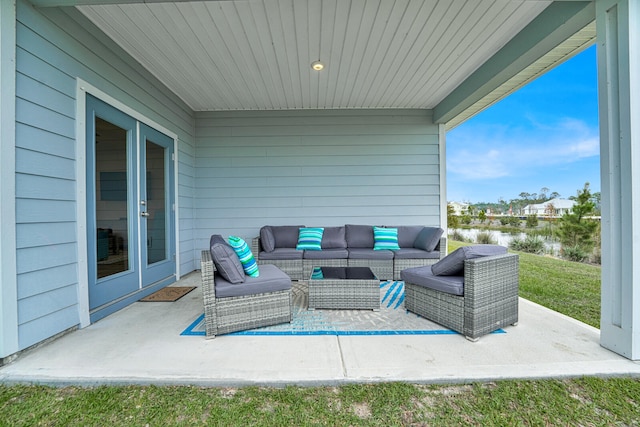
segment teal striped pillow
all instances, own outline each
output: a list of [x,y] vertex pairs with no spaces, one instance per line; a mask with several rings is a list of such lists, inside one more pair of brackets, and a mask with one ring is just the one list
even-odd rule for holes
[[325,228],[319,227],[313,228],[307,227],[309,228],[300,228],[299,231],[298,243],[297,244],[296,249],[301,250],[322,250],[321,245],[324,229]]
[[379,227],[373,226],[374,236],[374,250],[399,250],[400,248],[398,242],[398,232],[397,228],[389,228]]
[[251,277],[259,277],[259,272],[258,265],[249,247],[245,241],[241,238],[234,236],[229,236],[228,240],[230,245],[235,251],[246,274]]

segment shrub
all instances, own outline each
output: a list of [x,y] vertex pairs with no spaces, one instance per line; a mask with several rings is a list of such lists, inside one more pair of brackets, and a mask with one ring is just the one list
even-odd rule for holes
[[449,236],[450,239],[453,240],[461,242],[466,242],[467,240],[462,234],[459,230],[454,230]]
[[509,247],[514,250],[519,251],[541,255],[544,254],[545,250],[544,239],[538,236],[528,236],[523,240],[518,238],[514,238],[510,243]]
[[535,215],[528,215],[526,219],[526,227],[529,228],[536,228],[538,225],[538,217]]
[[495,244],[496,242],[493,238],[493,234],[487,231],[482,231],[484,232],[479,232],[476,237],[476,242],[480,244]]
[[582,262],[588,258],[589,254],[584,249],[584,248],[579,245],[572,246],[563,246],[561,251],[562,253],[562,257],[567,260],[572,261],[578,262]]
[[472,218],[470,215],[466,215],[466,214],[461,216],[461,221],[462,223],[467,225],[471,224]]
[[514,227],[519,227],[521,226],[521,222],[520,218],[516,217],[511,217],[510,220],[510,225]]
[[506,226],[508,225],[514,227],[520,227],[521,222],[519,218],[518,217],[510,216],[504,216],[506,217],[501,217],[500,220],[501,225]]

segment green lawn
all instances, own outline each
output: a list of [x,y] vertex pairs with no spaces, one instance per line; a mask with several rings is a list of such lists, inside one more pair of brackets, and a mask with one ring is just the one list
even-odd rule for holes
[[[168,425],[263,426],[445,426],[470,425],[485,426],[526,425],[540,426],[571,425],[600,426],[640,424],[640,378],[582,378],[561,380],[511,381],[453,385],[423,385],[395,383],[351,385],[338,387],[222,388],[135,386],[104,386],[95,388],[27,386],[0,386],[0,426],[164,426]],[[521,296],[595,326],[599,325],[600,295],[600,268],[520,252],[520,292]],[[449,251],[454,250],[463,243],[450,242]]]
[[230,388],[131,386],[84,388],[71,387],[55,388],[36,386],[0,386],[0,426],[205,426],[407,426],[444,425],[513,426],[584,425],[588,426],[637,425],[640,415],[637,398],[640,394],[640,380],[585,378],[572,380],[506,381],[467,385],[420,385],[397,383],[350,385],[340,387]]

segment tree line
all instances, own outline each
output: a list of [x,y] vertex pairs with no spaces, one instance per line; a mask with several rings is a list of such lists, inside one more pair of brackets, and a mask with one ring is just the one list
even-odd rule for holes
[[[500,214],[506,215],[511,211],[513,215],[522,215],[525,207],[534,204],[542,204],[551,200],[562,197],[561,194],[555,191],[551,192],[549,188],[543,186],[538,193],[520,192],[518,197],[507,200],[501,197],[495,202],[482,202],[469,204],[470,209],[469,213],[473,216],[477,215],[481,212],[489,212],[495,215]],[[594,216],[599,214],[601,198],[601,192],[590,193],[589,192],[590,201],[595,204]],[[567,197],[567,199],[577,201],[578,195]],[[587,188],[590,183],[586,183]]]
[[[582,189],[577,191],[576,196],[569,197],[576,202],[571,210],[558,218],[549,217],[546,221],[551,236],[557,238],[561,245],[561,257],[574,261],[592,260],[599,263],[600,257],[600,222],[593,218],[599,215],[600,193],[591,193],[588,181]],[[448,204],[447,209],[449,228],[458,228],[461,224],[470,224],[473,217],[482,224],[489,218],[486,212],[487,206],[469,205],[469,209],[461,215],[456,215],[453,206]],[[547,197],[548,190],[544,187],[541,192],[544,196],[532,195],[528,193],[520,193],[522,207],[530,204],[543,203],[560,196],[556,193],[550,193]],[[526,242],[516,241],[516,250],[524,250],[530,252],[539,252],[543,246],[543,241],[534,241],[539,235]],[[499,216],[499,221],[503,226],[520,227],[522,222],[519,216],[513,215]],[[527,228],[538,228],[538,222],[537,215],[528,215],[524,223]],[[507,202],[503,202],[498,206],[504,206]]]

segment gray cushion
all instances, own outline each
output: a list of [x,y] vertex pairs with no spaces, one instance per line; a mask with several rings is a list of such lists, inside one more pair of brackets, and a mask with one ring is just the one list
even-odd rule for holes
[[445,257],[441,260],[432,266],[432,270],[433,274],[442,276],[447,275],[463,275],[464,265],[464,260],[494,255],[507,254],[507,248],[499,245],[473,245],[471,246],[465,246],[461,247]]
[[344,249],[324,249],[321,251],[309,251],[305,250],[303,258],[306,259],[348,259],[348,251],[345,247]]
[[269,264],[260,265],[260,277],[254,277],[247,276],[245,282],[240,286],[231,284],[220,275],[215,274],[215,286],[216,298],[233,297],[258,294],[291,289],[291,281],[290,277],[276,266]]
[[415,248],[424,250],[428,252],[434,251],[437,246],[444,231],[442,228],[432,227],[423,227],[423,228],[418,235],[415,240],[412,246]]
[[398,229],[398,243],[401,248],[410,248],[414,247],[414,243],[416,238],[424,227],[422,226],[408,226],[406,225],[402,226],[389,226]]
[[411,248],[403,248],[394,251],[394,258],[399,259],[439,259],[440,255],[440,251],[434,251],[428,252],[421,249]]
[[346,234],[347,248],[374,248],[374,241],[373,226],[367,225],[358,225],[348,224],[345,226]]
[[275,238],[271,226],[265,226],[260,229],[260,243],[263,251],[270,252],[275,249]]
[[349,248],[348,250],[350,259],[380,260],[392,260],[394,257],[394,251],[386,250],[379,250],[360,248]]
[[464,293],[464,276],[459,275],[441,276],[437,276],[432,273],[432,266],[424,266],[405,269],[401,271],[401,279],[406,282],[447,293],[462,296]]
[[297,226],[271,226],[271,229],[274,236],[275,242],[275,249],[282,248],[294,248],[297,246],[299,234],[299,228],[305,228],[304,224]]
[[294,248],[277,248],[270,252],[260,252],[259,257],[260,260],[291,260],[302,259],[304,251],[298,250]]
[[210,239],[210,250],[213,262],[217,270],[225,279],[231,283],[236,284],[242,283],[245,279],[245,272],[235,251],[225,240],[221,235],[212,235]]
[[330,249],[347,248],[346,237],[346,231],[344,225],[339,227],[324,227],[324,231],[322,239],[321,246],[323,250]]

